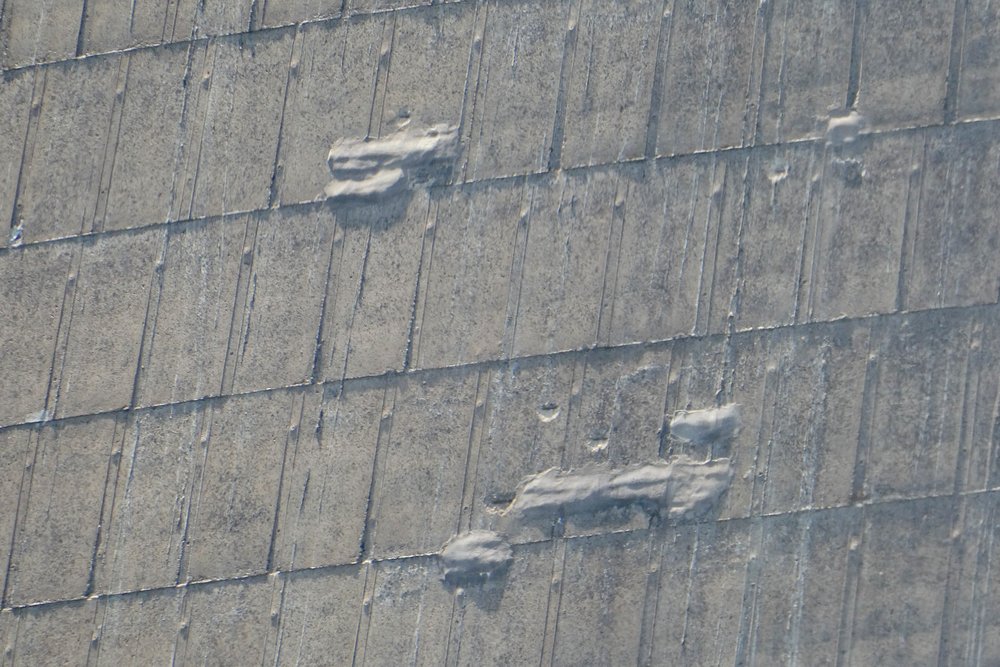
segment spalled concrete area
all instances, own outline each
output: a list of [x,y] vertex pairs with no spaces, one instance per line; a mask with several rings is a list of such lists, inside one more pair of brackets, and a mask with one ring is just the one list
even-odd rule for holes
[[1000,377],[1000,38],[1000,12],[987,0],[718,1],[464,0],[445,2],[286,0],[8,0],[0,3],[0,218],[0,508],[0,664],[88,664],[994,665],[1000,662]]

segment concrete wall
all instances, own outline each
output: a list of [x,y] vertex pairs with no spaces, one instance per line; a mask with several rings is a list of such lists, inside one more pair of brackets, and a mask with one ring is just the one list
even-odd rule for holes
[[[386,0],[3,0],[0,159],[0,284],[0,664],[10,664],[525,664],[996,665],[1000,659],[1000,6],[987,0],[468,0],[410,6]],[[729,403],[742,405],[742,429],[726,450],[736,475],[712,513],[697,520],[649,520],[640,513],[557,524],[513,539],[513,562],[504,576],[459,590],[445,585],[436,552],[455,534],[502,524],[499,507],[525,477],[549,468],[614,467],[710,453],[669,433],[672,415]],[[365,202],[322,201],[327,151],[335,139],[388,136],[406,126],[456,125],[460,143],[450,182]]]

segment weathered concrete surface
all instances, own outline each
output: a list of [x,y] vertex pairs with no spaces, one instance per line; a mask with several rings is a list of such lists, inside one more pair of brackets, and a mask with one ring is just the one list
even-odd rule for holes
[[[0,506],[0,646],[3,664],[607,664],[1000,664],[1000,378],[1000,188],[1000,12],[989,0],[704,1],[376,0],[5,0],[0,14]],[[365,200],[324,199],[331,145],[337,182],[358,182],[400,168],[402,189]],[[441,156],[382,151],[374,166],[358,164],[371,150],[435,127],[456,129]],[[704,513],[672,517],[663,471],[683,461]],[[587,492],[547,503],[542,518],[514,517],[534,479]]]

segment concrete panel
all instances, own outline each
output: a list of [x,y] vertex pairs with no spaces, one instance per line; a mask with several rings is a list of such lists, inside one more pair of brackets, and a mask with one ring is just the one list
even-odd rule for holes
[[98,195],[107,161],[106,149],[117,86],[123,82],[124,60],[118,55],[59,64],[46,69],[40,106],[29,130],[31,139],[26,146],[15,219],[23,228],[21,237],[24,242],[71,236],[90,230],[98,202]]
[[99,640],[91,654],[94,665],[142,667],[144,665],[169,664],[174,656],[175,645],[181,626],[184,592],[179,590],[165,590],[110,598],[101,602],[98,608],[95,623]]
[[462,121],[463,103],[468,85],[467,76],[473,37],[473,25],[476,13],[476,3],[462,2],[455,4],[445,4],[396,13],[393,20],[392,46],[388,58],[385,86],[380,109],[373,117],[372,135],[385,137],[401,125],[410,124],[415,128],[427,128],[441,123],[457,127]]
[[765,55],[758,136],[758,142],[775,143],[821,135],[826,117],[832,109],[841,109],[846,104],[850,73],[853,24],[856,0],[837,0],[821,3],[798,0],[776,0],[768,4],[770,13]]
[[173,14],[160,3],[155,0],[86,0],[81,36],[82,53],[91,54],[119,50],[133,46],[157,44],[171,39],[165,24],[169,22],[172,27],[177,8],[175,3]]
[[16,619],[16,640],[10,643],[4,657],[12,666],[25,667],[87,664],[92,651],[92,639],[94,634],[96,603],[92,601],[81,601],[48,608],[23,608],[13,613]]
[[970,319],[939,312],[911,315],[888,323],[874,334],[873,351],[877,356],[872,381],[872,396],[862,416],[871,423],[870,434],[861,435],[866,448],[863,494],[867,497],[911,498],[950,493],[954,489],[963,418],[965,394],[969,373]]
[[77,275],[69,277],[75,284],[72,297],[67,303],[63,317],[68,334],[61,366],[57,367],[58,383],[53,386],[50,402],[57,417],[61,417],[113,410],[128,406],[132,401],[141,345],[148,319],[148,308],[155,265],[162,251],[164,231],[153,230],[136,235],[99,236],[82,242],[80,267]]
[[[867,371],[870,333],[867,325],[858,323],[836,323],[810,331],[773,337],[769,344],[768,364],[774,364],[776,374],[773,391],[759,399],[766,401],[773,414],[767,433],[766,465],[766,484],[762,490],[763,511],[770,513],[814,507],[840,506],[850,503],[858,441],[864,412],[863,398]],[[747,420],[744,431],[750,438],[756,425]],[[762,364],[761,360],[746,358],[747,365]],[[741,382],[737,371],[737,385]]]
[[867,513],[861,547],[863,556],[857,587],[857,597],[848,658],[852,664],[938,664],[942,619],[948,570],[954,502],[950,497],[902,504],[892,503],[870,508]]
[[344,4],[344,0],[272,0],[263,4],[263,9],[260,24],[266,27],[278,26],[321,19],[333,18],[341,15]]
[[306,397],[299,435],[286,461],[276,539],[276,566],[283,570],[353,562],[359,558],[375,458],[386,390],[383,382],[347,382],[338,392],[332,386],[325,392],[309,392]]
[[172,403],[218,394],[222,388],[223,373],[233,320],[233,311],[247,228],[246,218],[240,216],[169,227],[162,271],[162,289],[156,302],[147,338],[144,367],[140,370],[138,405],[150,405]]
[[118,425],[113,417],[91,417],[42,427],[32,437],[34,451],[27,477],[20,488],[21,498],[17,529],[14,537],[6,604],[20,604],[75,598],[90,594],[93,583],[91,579],[100,534],[105,488],[113,471],[111,456]]
[[128,69],[114,161],[108,168],[110,178],[103,229],[117,229],[147,225],[181,217],[176,200],[180,177],[179,170],[187,153],[194,147],[185,144],[183,130],[185,106],[190,95],[189,80],[204,67],[205,49],[202,45],[179,45],[168,47],[135,51],[127,55]]
[[270,568],[274,550],[273,538],[282,469],[285,464],[290,441],[295,437],[302,408],[300,395],[289,392],[274,392],[227,399],[214,407],[206,436],[200,440],[202,461],[199,471],[197,496],[192,501],[188,543],[189,555],[185,575],[190,580],[216,579],[241,574],[264,572]]
[[288,665],[324,664],[341,665],[351,664],[354,654],[362,608],[364,589],[370,566],[360,565],[328,570],[295,572],[287,576],[280,613],[279,639],[272,664]]
[[538,543],[515,548],[515,558],[502,583],[468,587],[456,600],[455,621],[452,644],[454,648],[457,633],[456,664],[468,666],[530,664],[537,660],[542,651],[546,621],[547,604],[551,591],[559,589],[553,585],[553,543]]
[[0,404],[0,424],[12,424],[42,420],[45,416],[46,400],[66,288],[66,281],[73,257],[80,249],[74,245],[61,243],[0,252],[0,298],[4,315],[0,319],[0,377],[4,378],[4,399]]
[[320,197],[330,177],[325,161],[332,142],[337,139],[370,136],[370,122],[372,117],[380,51],[385,30],[391,30],[391,23],[387,25],[384,15],[305,26],[299,34],[300,50],[297,60],[292,61],[285,115],[282,129],[278,170],[279,197],[282,203],[310,201]]
[[437,665],[446,664],[453,606],[452,594],[442,585],[436,561],[428,558],[413,558],[394,562],[377,563],[374,568],[374,585],[369,603],[371,616],[367,629],[363,654],[355,656],[355,664],[383,665],[388,664]]
[[189,524],[192,516],[192,498],[197,492],[204,455],[205,440],[210,423],[210,404],[191,405],[156,409],[138,413],[128,424],[122,450],[122,462],[118,467],[115,499],[107,532],[106,558],[97,562],[96,589],[103,592],[118,592],[172,586],[179,583]]
[[920,178],[919,216],[912,218],[903,257],[905,276],[903,303],[907,310],[988,303],[997,303],[1000,277],[995,259],[1000,249],[1000,225],[994,213],[1000,203],[996,185],[1000,172],[1000,141],[996,137],[999,124],[992,122],[929,133]]
[[192,72],[192,84],[208,87],[199,134],[189,137],[189,141],[198,146],[195,167],[187,176],[195,181],[191,199],[190,216],[197,217],[268,207],[284,104],[294,33],[288,29],[218,40],[210,47],[205,68],[202,72]]
[[1000,78],[1000,7],[989,0],[973,0],[966,4],[961,67],[957,104],[959,116],[969,119],[982,116],[995,117],[1000,109],[1000,87],[996,86]]
[[381,466],[376,470],[375,493],[372,501],[366,546],[378,558],[435,552],[457,532],[467,471],[466,463],[478,380],[478,372],[459,371],[429,374],[422,377],[402,377],[397,380],[395,403],[391,413],[391,426],[379,441]]
[[816,176],[822,165],[821,151],[811,145],[774,148],[759,148],[751,158],[748,179],[749,197],[738,234],[742,255],[739,308],[735,315],[735,325],[739,330],[792,324],[798,315],[799,307],[798,298],[802,276],[806,235],[812,228],[820,190]]
[[650,552],[647,535],[640,534],[608,535],[572,540],[567,544],[561,583],[561,596],[556,632],[553,664],[557,665],[638,664],[640,638]]
[[672,155],[744,145],[752,140],[754,127],[748,105],[757,98],[757,90],[752,87],[752,81],[761,67],[758,51],[763,38],[757,19],[759,3],[755,0],[738,0],[730,2],[673,2],[668,49],[658,55],[663,73],[656,150],[657,155]]
[[[12,220],[21,170],[33,93],[36,79],[42,79],[37,70],[27,70],[19,72],[5,73],[0,86],[0,115],[6,119],[6,128],[0,139],[0,248],[5,247],[9,244],[17,245],[21,240],[16,225],[16,220]],[[4,229],[3,221],[12,221],[15,227],[8,231]]]
[[565,167],[605,163],[644,157],[658,41],[664,2],[660,0],[633,0],[612,3],[588,0],[577,9],[576,39],[566,63],[565,122],[560,164]]
[[[498,515],[513,499],[519,483],[527,477],[552,467],[563,467],[568,420],[572,411],[571,398],[574,376],[574,365],[563,359],[548,358],[513,362],[490,373],[485,380],[489,382],[476,476],[471,512],[473,528],[504,528]],[[543,527],[536,533],[523,533],[537,538],[544,538],[550,535],[549,527]]]
[[[728,228],[739,222],[738,213],[728,202],[742,200],[742,187],[738,181],[730,186],[730,162],[713,157],[660,162],[654,168],[636,170],[630,178],[625,207],[610,333],[612,343],[662,339],[708,330],[710,313],[721,226]],[[717,321],[728,313],[728,302],[725,313],[716,313],[712,320]]]
[[397,196],[386,202],[365,204],[337,212],[338,234],[334,244],[324,316],[322,346],[324,377],[329,380],[381,374],[387,371],[402,369],[408,360],[422,254],[429,251],[426,235],[430,212],[426,193],[419,193],[413,197]]
[[664,422],[665,388],[668,379],[670,359],[670,349],[630,350],[594,351],[581,360],[570,407],[564,467],[575,467],[591,463],[608,463],[616,467],[652,461],[660,455],[662,429]]
[[501,358],[508,324],[508,304],[517,298],[513,272],[518,239],[523,238],[524,222],[520,216],[525,187],[521,180],[502,180],[450,189],[447,197],[434,198],[433,234],[423,250],[430,258],[419,319],[414,324],[413,358],[417,367],[431,368]]
[[824,169],[816,238],[807,240],[807,264],[803,274],[806,286],[802,302],[805,316],[813,320],[891,312],[895,309],[902,240],[912,169],[919,164],[921,147],[905,134],[889,137],[863,138],[838,150],[827,151]]
[[297,384],[309,381],[314,375],[314,362],[336,224],[328,211],[319,209],[288,209],[250,215],[247,238],[242,245],[243,257],[229,346],[224,391],[246,391]]
[[[0,508],[0,562],[2,569],[0,584],[6,590],[12,546],[18,519],[22,505],[26,509],[27,494],[21,495],[25,488],[25,481],[30,478],[31,466],[36,438],[34,429],[24,428],[0,430],[0,498],[3,498]],[[2,630],[3,626],[0,620],[0,637],[3,637]]]
[[78,39],[85,2],[81,0],[11,0],[5,4],[2,37],[3,50],[2,67],[7,68],[70,58],[76,55]]
[[745,569],[749,546],[749,526],[744,520],[677,528],[676,547],[664,550],[662,572],[652,646],[652,664],[674,664],[697,665],[733,662],[736,654],[744,589]]
[[475,96],[470,120],[471,130],[467,152],[466,180],[473,180],[545,170],[548,166],[559,87],[560,69],[568,24],[570,3],[564,0],[542,3],[523,1],[497,2],[488,3],[479,69],[475,75]]
[[266,649],[266,642],[271,624],[270,603],[273,585],[270,578],[258,578],[247,581],[225,582],[196,587],[189,589],[182,629],[183,642],[177,648],[177,662],[181,664],[236,664],[247,665],[260,663]]
[[533,185],[530,197],[527,239],[512,351],[514,357],[588,347],[596,343],[605,296],[605,289],[613,211],[621,185],[618,173],[612,169],[560,176],[553,181],[542,180]]
[[903,3],[892,0],[870,0],[861,10],[861,44],[858,107],[875,128],[936,124],[942,121],[944,113],[953,18],[956,13],[953,4],[936,0],[919,0]]

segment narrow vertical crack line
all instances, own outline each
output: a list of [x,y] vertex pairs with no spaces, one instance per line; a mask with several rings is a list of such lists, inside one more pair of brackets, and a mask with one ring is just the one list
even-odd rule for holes
[[732,393],[736,372],[735,350],[732,339],[736,330],[736,323],[741,314],[742,297],[745,284],[744,266],[745,258],[744,233],[751,202],[751,157],[748,153],[745,159],[743,173],[743,193],[736,235],[736,259],[733,280],[733,292],[730,299],[730,305],[726,320],[724,345],[725,349],[722,372],[718,390],[717,401],[720,406],[725,402],[726,392],[726,381],[728,376],[729,391]]
[[[963,539],[953,539],[949,552],[947,565],[943,577],[945,582],[940,619],[940,631],[938,637],[937,665],[945,665],[949,664],[948,656],[949,652],[954,599],[956,586],[956,579],[961,580],[963,561],[962,553]],[[960,532],[965,521],[967,506],[965,500],[956,496],[955,503],[959,506],[955,509],[950,528],[950,534],[955,535]]]
[[349,321],[346,337],[343,363],[340,376],[340,384],[343,385],[347,378],[353,334],[353,327],[357,312],[361,306],[364,291],[365,279],[365,275],[370,254],[373,231],[372,226],[369,225],[359,276],[357,293]]
[[567,25],[559,76],[559,82],[554,113],[551,141],[547,163],[547,171],[557,170],[561,166],[568,87],[576,57],[582,0],[577,0],[576,5],[569,8],[569,24]]
[[[758,11],[762,14],[761,23],[762,40],[760,70],[758,84],[758,92],[755,111],[756,116],[750,142],[751,145],[757,145],[761,140],[763,132],[763,114],[765,91],[767,83],[767,66],[769,54],[772,47],[771,30],[774,12],[774,2],[762,2]],[[748,98],[750,91],[748,87]],[[786,13],[788,8],[786,4]]]
[[853,17],[851,51],[851,58],[849,68],[849,75],[845,106],[848,109],[857,109],[863,65],[862,61],[864,46],[864,22],[868,12],[868,0],[856,0]]
[[[391,436],[392,420],[392,413],[395,409],[396,389],[395,383],[386,383],[384,389],[379,428],[377,436],[374,455],[372,459],[372,469],[368,493],[365,503],[364,520],[359,547],[358,561],[363,562],[371,558],[374,536],[375,532],[372,528],[373,521],[377,521],[379,508],[375,506],[380,492],[380,482],[383,477],[383,469]],[[338,395],[338,402],[342,399]]]
[[[70,275],[67,280],[67,286],[64,295],[63,308],[60,314],[60,323],[56,338],[56,350],[54,354],[54,359],[58,354],[58,360],[59,365],[58,376],[55,375],[55,363],[53,363],[43,416],[47,421],[56,416],[59,409],[59,403],[63,389],[63,383],[70,338],[73,332],[72,324],[75,312],[75,304],[83,267],[83,259],[84,245],[79,243],[76,256],[71,262]],[[63,336],[62,323],[65,318],[66,331]],[[59,356],[60,344],[62,354]]]
[[686,651],[688,631],[690,624],[690,616],[694,579],[697,569],[697,561],[698,551],[700,544],[700,532],[701,526],[699,523],[695,528],[694,540],[691,549],[691,558],[688,569],[687,585],[685,593],[684,612],[680,644],[680,654],[683,662]]
[[964,57],[965,39],[964,31],[966,21],[968,0],[955,0],[946,85],[946,92],[944,101],[943,118],[946,124],[954,123],[957,116]]
[[325,332],[325,323],[327,319],[327,314],[330,285],[336,253],[336,230],[331,236],[329,256],[324,283],[324,289],[316,335],[314,352],[308,383],[313,384],[321,381],[319,376],[324,372],[323,365],[323,339]]
[[175,207],[179,205],[177,189],[179,178],[185,175],[181,173],[183,167],[182,161],[185,156],[187,130],[189,119],[188,115],[192,86],[192,72],[196,47],[195,42],[189,42],[187,49],[187,54],[181,84],[184,91],[181,105],[180,120],[177,130],[172,169],[170,189],[166,221],[173,220],[175,213]]
[[[416,326],[418,303],[421,296],[420,290],[428,235],[427,231],[434,207],[429,192],[428,200],[423,227],[425,231],[421,235],[421,242],[418,263],[418,267],[408,322],[405,348],[402,369],[406,371],[411,369],[414,351],[414,338],[416,331]],[[430,230],[431,238],[430,258],[429,263],[433,258],[433,248],[436,235],[436,226]],[[431,268],[428,264],[428,281]]]
[[[279,471],[279,479],[275,506],[265,571],[269,573],[274,572],[275,562],[275,555],[279,530],[279,523],[285,483],[285,476],[290,446],[293,440],[297,443],[300,434],[306,394],[302,393],[298,398],[298,415],[294,417],[293,425],[286,434]],[[293,402],[293,414],[296,407]]]
[[84,47],[88,8],[88,0],[82,0],[81,14],[78,31],[75,49],[75,57],[80,58],[84,53]]
[[[793,326],[801,323],[803,300],[802,290],[805,273],[807,257],[807,249],[810,236],[811,224],[813,217],[814,195],[817,188],[810,179],[806,184],[803,205],[804,214],[802,219],[798,263],[795,282],[795,293],[792,318],[790,324]],[[809,151],[809,162],[805,174],[811,174],[815,166],[815,151]]]
[[865,499],[865,484],[868,459],[870,455],[872,431],[877,405],[877,393],[879,381],[879,363],[876,350],[882,335],[881,327],[873,326],[869,333],[868,356],[861,402],[861,410],[856,454],[852,476],[851,502],[857,503]]
[[[37,448],[39,436],[40,426],[35,426],[26,432],[25,459],[25,464],[22,469],[21,478],[19,482],[17,500],[10,536],[2,590],[0,590],[0,609],[5,609],[9,607],[9,591],[11,583],[11,576],[14,572],[13,563],[17,541],[16,540],[20,524],[27,509],[27,495],[30,491],[37,457]],[[30,455],[30,463],[27,462]]]
[[549,592],[544,620],[542,625],[543,631],[543,644],[538,667],[550,667],[555,664],[555,649],[557,640],[558,622],[564,585],[566,540],[562,539],[552,539],[552,555],[553,561],[550,580]]
[[[452,658],[452,636],[457,620],[458,615],[462,613],[460,607],[461,601],[465,596],[453,595],[451,612],[448,616],[449,621],[445,644],[445,656],[442,664],[446,667],[458,664],[458,655],[460,647],[456,647],[454,651],[454,658]],[[460,641],[460,637],[456,637],[456,641]]]
[[973,331],[969,336],[964,367],[964,378],[960,408],[961,418],[958,435],[958,450],[956,458],[952,492],[957,498],[968,484],[968,466],[970,443],[970,434],[974,428],[973,424],[975,419],[976,407],[979,398],[980,376],[978,369],[989,366],[981,363],[977,350],[981,349],[981,337],[978,331]]
[[215,75],[214,70],[218,53],[218,44],[209,42],[207,46],[205,55],[206,73],[211,77],[208,83],[207,98],[205,104],[205,111],[200,130],[200,135],[197,150],[194,159],[194,172],[191,176],[191,191],[187,209],[187,217],[195,218],[195,209],[201,164],[201,157],[205,139],[206,131],[212,112],[213,93],[215,89]]
[[170,234],[169,229],[164,231],[160,253],[153,268],[153,273],[147,293],[147,300],[144,317],[140,333],[140,340],[133,379],[133,383],[128,406],[128,410],[133,410],[138,406],[140,387],[143,377],[143,370],[146,366],[147,344],[151,355],[152,347],[152,337],[155,333],[156,320],[158,315],[159,303],[162,297],[163,279],[167,252],[169,244]]
[[26,124],[20,160],[14,187],[9,226],[11,235],[20,223],[21,200],[26,176],[26,171],[30,170],[30,163],[33,159],[38,122],[41,116],[43,102],[47,85],[48,68],[43,68],[40,74],[37,70],[33,73],[32,86],[32,94],[29,102],[28,119]]
[[[717,221],[716,225],[714,245],[712,256],[712,265],[707,298],[707,309],[705,323],[705,332],[711,331],[714,306],[714,298],[719,267],[719,249],[723,235],[723,228],[726,212],[726,194],[729,184],[729,163],[723,164],[722,182],[717,189],[715,185],[717,164],[713,160],[713,175],[712,182],[713,192],[711,209],[717,207],[718,209],[714,216]],[[708,251],[708,245],[706,241],[706,256]]]
[[929,138],[925,138],[922,145],[920,163],[915,174],[912,170],[907,184],[907,199],[903,219],[897,280],[896,298],[894,308],[897,313],[903,311],[908,301],[908,283],[910,264],[914,260],[912,250],[920,225],[922,213],[925,173],[928,167]]
[[[200,446],[204,449],[198,479],[192,481],[188,498],[181,541],[180,542],[177,574],[175,584],[189,583],[190,579],[189,572],[186,580],[182,579],[188,569],[190,557],[189,548],[190,532],[192,521],[197,521],[204,484],[205,473],[207,466],[214,415],[215,406],[210,404],[204,413],[208,423],[198,430],[201,434],[196,438],[197,442],[192,443],[193,448]],[[195,507],[196,502],[199,506]]]
[[660,116],[663,98],[663,89],[666,67],[666,62],[669,56],[673,32],[672,0],[663,0],[657,37],[649,112],[647,118],[647,129],[644,155],[646,159],[651,160],[655,159],[657,147]]
[[[106,473],[94,541],[88,568],[87,582],[83,593],[83,597],[89,597],[95,593],[97,562],[104,530],[104,520],[110,521],[111,516],[105,517],[107,506],[109,486],[112,486],[112,495],[116,486],[118,469],[121,459],[120,455],[116,457],[114,451],[119,439],[119,429],[126,430],[127,413],[116,418],[112,436],[111,448],[106,467]],[[112,472],[114,472],[114,484],[112,480]]]
[[[64,339],[63,332],[63,324],[65,319],[67,331],[72,319],[72,310],[74,306],[77,276],[83,250],[82,243],[78,242],[69,262],[69,267],[56,329],[49,366],[49,371],[43,408],[43,421],[49,421],[54,417],[56,404],[53,393],[58,391],[54,385],[62,380],[60,350],[65,355],[66,346],[59,343],[64,340],[68,340],[68,332]],[[56,365],[58,359],[60,366],[60,374],[56,376]],[[70,309],[67,317],[67,305]]]
[[368,563],[366,571],[365,583],[362,594],[361,609],[359,616],[358,629],[356,635],[354,653],[352,657],[352,667],[365,664],[369,631],[372,600],[378,581],[378,571],[374,563]]
[[[614,198],[612,204],[607,233],[605,237],[606,249],[602,274],[601,297],[598,305],[596,326],[594,332],[594,340],[595,344],[601,344],[603,330],[608,319],[605,315],[605,304],[608,298],[609,286],[609,277],[613,255],[615,248],[615,231],[620,211],[624,206],[625,195],[620,195],[621,188],[627,189],[627,183],[623,183],[623,177],[619,173],[616,180]],[[621,233],[618,233],[618,240],[620,243]],[[611,285],[611,291],[615,290],[615,285]],[[615,267],[617,275],[617,261]],[[618,205],[621,199],[622,204]]]
[[388,69],[394,37],[396,15],[394,11],[389,17],[383,16],[383,24],[378,56],[376,60],[376,69],[373,81],[371,105],[367,130],[365,135],[365,139],[376,137],[381,124],[381,118],[378,118],[376,126],[376,113],[381,114],[383,110],[378,98],[380,94],[384,97],[386,86],[388,82]]
[[253,251],[247,244],[251,239],[251,229],[252,221],[248,215],[245,224],[243,243],[241,247],[239,269],[237,273],[237,285],[234,291],[233,304],[231,310],[230,323],[224,360],[223,375],[218,393],[222,395],[227,393],[227,388],[232,386],[235,373],[235,365],[233,345],[238,311],[237,307],[240,301],[241,288],[245,283],[244,275],[247,270],[246,254]]
[[855,626],[857,622],[858,602],[860,597],[861,573],[863,562],[861,551],[866,543],[867,525],[868,520],[866,507],[861,508],[859,523],[859,537],[851,537],[853,548],[849,549],[843,597],[843,604],[837,643],[836,667],[844,667],[851,663],[850,654],[853,643]]
[[[278,123],[277,138],[271,178],[268,191],[267,208],[271,209],[279,205],[278,190],[278,183],[281,176],[282,165],[280,161],[283,141],[285,116],[288,106],[289,93],[298,67],[299,54],[303,34],[300,26],[295,32],[291,45],[284,89]],[[254,0],[251,12],[251,27],[249,31],[253,32],[253,16],[256,10],[258,0]]]
[[[752,652],[752,645],[758,601],[757,581],[760,567],[759,562],[763,559],[764,539],[765,530],[760,517],[751,517],[750,536],[751,548],[756,551],[756,555],[749,558],[744,568],[744,585],[742,593],[740,606],[739,625],[737,630],[735,656],[734,665],[756,664],[746,659],[748,650]],[[752,533],[758,533],[757,539]]]
[[137,0],[130,0],[129,13],[129,35],[128,35],[130,42],[134,38],[135,22],[135,12]]
[[132,53],[120,55],[119,72],[116,81],[115,96],[112,104],[102,161],[98,181],[98,191],[95,199],[92,217],[90,223],[91,231],[100,232],[104,231],[106,223],[108,200],[110,196],[118,145],[120,141],[122,124],[124,115],[124,106],[126,98],[132,63]]
[[[479,452],[476,436],[478,424],[483,418],[480,406],[481,402],[485,407],[485,400],[481,394],[488,389],[488,381],[484,380],[485,375],[481,370],[477,375],[477,384],[469,426],[467,440],[466,459],[463,474],[463,481],[462,485],[463,493],[462,500],[457,519],[455,533],[459,534],[468,529],[465,525],[464,517],[467,507],[471,509],[473,501],[475,482],[475,472],[478,468]],[[469,518],[471,522],[471,510]]]
[[[466,154],[458,157],[464,161],[456,170],[452,180],[456,180],[455,176],[460,172],[463,180],[468,157],[467,153],[470,142],[465,140],[467,130],[471,133],[471,128],[466,124],[472,122],[474,114],[478,92],[478,78],[482,62],[484,36],[480,31],[481,24],[485,27],[485,22],[488,6],[487,2],[477,2],[473,20],[472,33],[465,77],[463,84],[462,101],[457,131],[459,140],[463,144]],[[472,83],[473,69],[476,69],[476,85]]]

